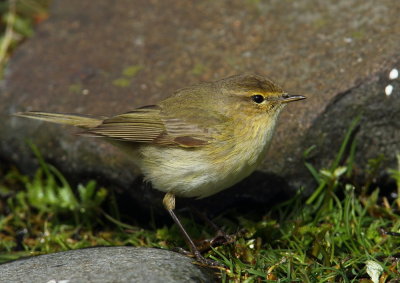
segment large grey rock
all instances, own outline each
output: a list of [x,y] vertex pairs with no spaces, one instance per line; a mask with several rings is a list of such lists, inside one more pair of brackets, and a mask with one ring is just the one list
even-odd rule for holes
[[[270,150],[261,169],[266,174],[241,184],[247,195],[259,200],[273,199],[274,195],[282,191],[282,180],[294,185],[305,184],[311,178],[303,165],[302,154],[311,144],[319,145],[314,154],[314,162],[325,167],[337,151],[345,131],[359,111],[363,116],[358,136],[360,140],[356,162],[364,165],[369,158],[385,154],[384,169],[395,165],[395,154],[399,151],[400,143],[398,127],[400,94],[398,80],[389,80],[388,74],[392,68],[400,68],[400,27],[398,19],[400,12],[400,2],[389,0],[323,1],[312,0],[296,1],[201,1],[123,0],[114,2],[82,0],[58,1],[54,3],[50,19],[39,26],[37,34],[17,51],[11,61],[0,99],[0,137],[0,154],[3,160],[16,163],[26,170],[33,168],[34,161],[25,141],[28,137],[41,148],[45,156],[66,172],[79,178],[90,176],[103,176],[118,186],[131,189],[138,204],[155,199],[148,189],[138,186],[131,188],[137,173],[128,159],[107,144],[70,135],[70,130],[63,127],[9,117],[10,113],[23,110],[42,110],[58,112],[74,112],[107,116],[157,101],[179,88],[204,80],[218,79],[235,73],[252,72],[272,77],[290,92],[308,95],[308,101],[290,104],[282,115]],[[384,90],[388,83],[394,86],[394,92],[388,97]],[[225,201],[234,191],[222,193]],[[271,176],[277,176],[276,183],[274,178],[262,181]],[[255,186],[259,191],[253,193]]]
[[176,253],[165,250],[149,248],[119,247],[97,247],[36,256],[22,259],[0,265],[0,282],[66,282],[70,283],[79,282],[186,282],[215,282],[215,277],[211,270],[205,269],[193,264],[192,259]]

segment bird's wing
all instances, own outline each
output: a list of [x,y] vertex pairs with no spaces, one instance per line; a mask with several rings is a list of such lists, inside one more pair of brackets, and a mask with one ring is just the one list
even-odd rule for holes
[[106,119],[99,126],[89,129],[86,133],[92,135],[105,137],[130,142],[146,143],[170,146],[193,147],[200,147],[208,144],[212,142],[218,133],[218,126],[222,123],[215,116],[208,113],[203,114],[199,113],[193,109],[187,109],[188,113],[196,113],[196,115],[180,115],[181,117],[168,115],[168,113],[163,112],[162,108],[158,106],[147,106],[138,109]]

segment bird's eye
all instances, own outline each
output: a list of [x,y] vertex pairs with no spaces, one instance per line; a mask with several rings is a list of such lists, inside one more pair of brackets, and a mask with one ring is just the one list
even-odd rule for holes
[[262,95],[254,95],[251,97],[254,102],[258,104],[262,103],[265,99],[264,98]]

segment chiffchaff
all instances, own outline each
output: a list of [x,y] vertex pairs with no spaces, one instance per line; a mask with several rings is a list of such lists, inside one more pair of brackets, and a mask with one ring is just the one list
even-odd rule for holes
[[271,81],[258,75],[237,75],[213,82],[203,83],[178,90],[170,97],[155,105],[141,107],[129,112],[104,119],[75,115],[38,112],[25,112],[15,114],[19,116],[85,128],[84,135],[101,137],[129,153],[143,173],[146,180],[150,181],[153,187],[166,193],[163,202],[165,207],[181,230],[191,250],[199,261],[207,263],[195,246],[173,211],[175,207],[175,196],[203,198],[212,195],[237,183],[255,170],[264,157],[275,127],[278,115],[288,102],[304,99],[304,96],[287,94],[281,88]]

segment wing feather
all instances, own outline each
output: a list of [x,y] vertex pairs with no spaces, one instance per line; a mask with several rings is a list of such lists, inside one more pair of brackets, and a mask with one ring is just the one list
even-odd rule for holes
[[110,138],[133,142],[152,142],[164,132],[165,128],[161,119],[160,118],[160,109],[155,106],[153,107],[139,108],[135,110],[106,119],[98,126],[89,130],[88,133],[91,134],[108,137]]
[[185,118],[177,117],[172,117],[167,113],[163,112],[161,107],[157,106],[148,106],[141,108],[106,119],[98,126],[87,130],[86,134],[105,137],[129,142],[148,143],[157,144],[163,146],[198,147],[206,145],[212,142],[219,127],[214,127],[221,124],[220,120],[216,119],[207,113],[207,116],[199,118],[197,112],[197,116],[186,115]]

